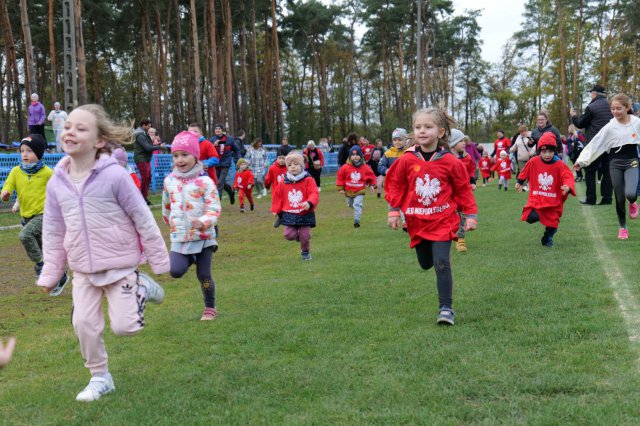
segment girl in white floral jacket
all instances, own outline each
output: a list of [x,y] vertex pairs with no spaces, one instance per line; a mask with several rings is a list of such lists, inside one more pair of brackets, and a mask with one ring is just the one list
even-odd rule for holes
[[162,207],[163,219],[169,226],[171,246],[170,257],[170,273],[172,277],[178,278],[184,275],[192,264],[196,263],[196,273],[201,286],[205,307],[201,320],[214,320],[217,315],[215,300],[215,285],[211,275],[212,254],[217,250],[216,227],[221,208],[220,202],[216,186],[203,169],[202,163],[198,162],[199,154],[199,137],[196,133],[184,131],[176,135],[171,146],[174,164],[173,172],[164,179]]

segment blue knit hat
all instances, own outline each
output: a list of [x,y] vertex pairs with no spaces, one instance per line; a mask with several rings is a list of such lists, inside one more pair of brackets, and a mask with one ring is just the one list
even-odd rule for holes
[[349,151],[349,157],[352,155],[356,154],[360,156],[362,158],[364,158],[362,150],[360,146],[359,145],[355,145],[351,147]]

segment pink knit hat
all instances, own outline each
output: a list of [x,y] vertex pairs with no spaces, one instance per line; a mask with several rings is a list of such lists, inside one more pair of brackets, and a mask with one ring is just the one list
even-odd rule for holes
[[185,131],[179,133],[175,136],[171,145],[171,153],[174,153],[176,151],[183,151],[193,155],[198,160],[200,155],[199,140],[199,136],[195,132]]

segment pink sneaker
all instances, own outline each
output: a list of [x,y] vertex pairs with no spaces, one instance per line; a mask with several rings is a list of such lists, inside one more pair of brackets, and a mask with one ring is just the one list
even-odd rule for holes
[[628,233],[628,229],[624,228],[620,228],[619,231],[618,235],[618,239],[623,240],[624,240],[628,239],[629,235]]
[[635,202],[629,205],[629,217],[632,219],[637,219],[639,215],[639,207],[637,203],[638,202]]

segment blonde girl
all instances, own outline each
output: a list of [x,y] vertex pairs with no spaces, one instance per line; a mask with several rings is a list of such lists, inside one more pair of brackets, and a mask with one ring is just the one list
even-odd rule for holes
[[55,285],[68,263],[73,272],[73,309],[72,322],[80,344],[81,353],[92,376],[88,385],[76,397],[77,401],[94,401],[115,390],[113,379],[109,371],[103,333],[105,323],[102,307],[103,296],[107,299],[111,327],[116,335],[133,335],[143,330],[146,301],[161,303],[164,296],[163,289],[147,275],[137,270],[141,255],[140,245],[154,274],[169,272],[169,259],[166,247],[154,218],[130,176],[109,154],[114,144],[131,143],[131,131],[127,128],[115,126],[100,105],[89,104],[77,108],[69,114],[61,134],[61,143],[66,156],[59,161],[48,184],[44,213],[43,240],[44,266],[37,284],[49,292]]
[[609,152],[609,169],[616,200],[616,211],[619,224],[618,238],[622,240],[628,239],[629,235],[627,228],[625,206],[627,199],[629,203],[629,218],[638,219],[639,208],[637,203],[638,169],[638,146],[640,142],[640,119],[632,114],[631,101],[627,95],[621,93],[612,97],[610,104],[611,111],[614,117],[597,134],[584,148],[573,167],[576,171],[588,166],[596,159],[605,152]]
[[385,198],[389,202],[388,225],[395,230],[401,227],[401,212],[405,214],[407,231],[411,239],[410,247],[415,248],[419,264],[425,270],[435,267],[439,304],[437,324],[454,325],[454,314],[452,300],[453,284],[450,261],[451,241],[457,239],[456,235],[460,222],[460,217],[455,211],[463,212],[467,218],[465,231],[475,229],[477,225],[477,208],[465,167],[448,149],[448,143],[451,136],[451,128],[456,124],[445,111],[433,108],[418,110],[413,116],[413,138],[416,144],[408,149],[393,165],[388,171],[385,180]]

